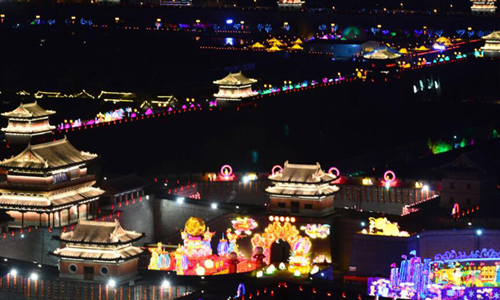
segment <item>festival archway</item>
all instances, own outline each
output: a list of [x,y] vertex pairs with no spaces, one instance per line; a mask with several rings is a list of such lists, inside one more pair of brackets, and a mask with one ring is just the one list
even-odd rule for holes
[[289,222],[284,222],[274,221],[273,223],[269,224],[262,234],[254,234],[251,240],[252,245],[254,249],[259,246],[263,248],[263,253],[265,256],[264,261],[268,264],[270,263],[271,247],[279,238],[287,242],[292,250],[293,251],[298,248],[302,252],[304,248],[308,253],[311,247],[311,242],[309,237],[301,236],[299,230],[293,225]]

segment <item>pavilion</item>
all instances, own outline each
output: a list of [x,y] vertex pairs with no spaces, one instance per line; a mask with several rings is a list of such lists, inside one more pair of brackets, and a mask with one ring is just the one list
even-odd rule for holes
[[485,45],[481,48],[484,53],[485,58],[486,57],[499,57],[500,55],[500,31],[496,31],[488,35],[482,37],[483,40],[485,40]]
[[8,141],[15,144],[28,144],[34,137],[45,138],[49,137],[55,128],[56,127],[49,124],[49,117],[56,112],[51,110],[46,110],[39,106],[36,101],[32,103],[22,104],[12,111],[3,113],[1,114],[8,119],[8,127],[2,128]]
[[323,171],[319,163],[311,165],[301,164],[292,164],[286,161],[281,172],[273,172],[268,179],[274,184],[265,190],[269,194],[270,200],[270,207],[271,211],[284,212],[295,214],[318,214],[333,209],[334,194],[340,189],[331,183],[338,178],[337,176]]
[[33,226],[60,227],[77,222],[80,218],[89,218],[97,213],[99,197],[105,192],[101,189],[94,187],[95,182],[95,176],[87,173],[87,164],[95,160],[98,155],[78,150],[65,138],[59,140],[33,145],[28,145],[26,149],[16,156],[0,162],[0,168],[7,170],[7,181],[0,183],[0,207],[16,220],[11,225],[18,227]]
[[58,236],[53,236],[64,245],[50,253],[60,258],[59,265],[60,278],[67,279],[104,282],[112,279],[119,283],[135,279],[138,275],[138,256],[142,254],[143,250],[138,247],[132,246],[132,244],[142,238],[144,234],[133,231],[128,231],[122,228],[118,220],[110,222],[79,220],[73,231],[63,232]]
[[259,93],[252,91],[252,85],[258,81],[256,79],[248,78],[241,71],[236,73],[231,73],[222,79],[214,81],[213,83],[219,86],[219,91],[214,95],[217,101],[240,101],[246,98],[250,98],[255,96]]

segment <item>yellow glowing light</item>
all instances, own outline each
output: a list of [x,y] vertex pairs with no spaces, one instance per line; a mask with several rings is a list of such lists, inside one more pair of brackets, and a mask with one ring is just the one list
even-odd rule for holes
[[71,16],[71,19],[74,20],[77,18],[75,16]]
[[362,180],[362,184],[365,185],[373,185],[373,183],[371,179],[369,178],[363,178]]
[[205,268],[208,269],[212,269],[214,266],[214,262],[210,259],[209,259],[205,261]]
[[379,24],[378,23],[377,28],[381,28],[382,26],[383,25]]
[[279,220],[282,222],[286,221],[285,220],[285,219],[282,215]]
[[[268,225],[263,234],[254,234],[251,240],[253,250],[256,247],[262,247],[264,250],[265,259],[266,263],[270,263],[271,247],[277,240],[283,240],[289,244],[292,248],[300,246],[300,249],[303,254],[308,255],[311,245],[310,238],[301,236],[299,231],[296,226],[292,225],[290,222],[280,223],[278,217],[274,217],[274,222]],[[300,245],[296,244],[300,243]]]
[[206,228],[204,221],[202,219],[195,217],[190,217],[185,224],[185,230],[187,234],[194,237],[199,236],[205,232]]
[[121,20],[120,19],[119,17],[115,17],[115,21],[117,22]]
[[293,223],[296,221],[295,217],[291,217],[290,221]]
[[299,270],[295,270],[294,272],[294,276],[297,277],[301,277],[301,272]]
[[286,266],[282,261],[279,265],[279,269],[281,270],[285,270],[286,268]]
[[202,22],[198,19],[197,18],[196,23],[199,23]]
[[415,188],[422,188],[423,186],[423,184],[417,181],[415,183]]
[[198,266],[195,270],[197,275],[200,276],[206,275],[205,274],[205,268],[204,268],[200,266]]
[[269,219],[271,222],[274,221],[274,217],[273,216],[269,216]]
[[0,14],[0,18],[5,18],[5,14]]
[[403,237],[407,237],[409,236],[408,232],[404,231],[400,231],[399,226],[396,222],[391,222],[386,219],[388,218],[377,218],[369,217],[369,229],[368,234],[373,235],[396,236]]
[[256,273],[256,277],[258,278],[263,277],[263,271],[259,271]]
[[312,275],[317,273],[318,271],[319,273],[319,267],[315,265],[314,265],[310,273],[312,274]]
[[156,20],[157,22],[161,22],[161,18],[157,18]]

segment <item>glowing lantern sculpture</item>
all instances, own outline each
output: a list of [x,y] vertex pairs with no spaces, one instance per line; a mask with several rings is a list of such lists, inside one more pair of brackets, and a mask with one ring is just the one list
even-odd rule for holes
[[231,251],[228,251],[229,249],[228,241],[224,238],[220,240],[218,245],[217,247],[218,255],[221,256],[225,256]]
[[246,218],[236,218],[238,219],[232,221],[232,225],[235,230],[235,233],[239,235],[243,232],[248,235],[250,235],[255,228],[257,228],[258,224],[257,223],[254,219],[245,217]]
[[283,217],[273,217],[275,221],[268,226],[263,234],[254,234],[251,240],[253,248],[260,247],[264,248],[263,255],[265,255],[264,259],[268,264],[270,261],[270,249],[273,243],[280,239],[286,241],[291,247],[292,251],[292,255],[290,258],[290,264],[289,269],[292,273],[297,269],[303,273],[309,273],[309,259],[311,246],[310,237],[302,237],[298,229]]
[[300,229],[304,231],[310,237],[314,239],[319,238],[319,239],[323,239],[327,238],[330,234],[330,225],[326,224],[307,224],[307,226],[301,226]]
[[221,179],[226,181],[233,180],[234,178],[233,170],[231,166],[227,164],[221,167],[220,174]]
[[408,232],[404,231],[400,231],[398,223],[393,223],[387,220],[387,218],[377,218],[369,217],[369,229],[368,234],[373,235],[396,236],[403,237],[407,237],[409,236]]

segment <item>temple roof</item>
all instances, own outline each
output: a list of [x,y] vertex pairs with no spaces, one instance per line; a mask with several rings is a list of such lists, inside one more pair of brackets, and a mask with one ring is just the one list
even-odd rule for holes
[[268,176],[271,181],[294,183],[304,183],[313,184],[328,183],[334,181],[336,178],[336,176],[332,174],[326,173],[322,170],[319,162],[313,165],[299,164],[292,164],[286,161],[284,165],[283,172]]
[[127,244],[138,240],[143,237],[143,233],[138,233],[134,231],[127,231],[122,228],[118,220],[110,222],[79,220],[73,231],[63,232],[58,239],[64,242],[69,243],[101,244]]
[[446,164],[445,164],[433,169],[439,173],[448,174],[461,174],[471,176],[485,174],[491,174],[495,172],[495,165],[497,164],[485,156],[485,155],[478,151],[473,151],[466,153],[462,153],[452,161]]
[[500,31],[496,31],[492,32],[492,33],[482,37],[482,39],[489,40],[500,40]]
[[379,60],[390,59],[395,59],[401,57],[401,54],[395,53],[391,51],[388,49],[379,49],[372,52],[365,54],[363,57],[367,59],[375,59]]
[[32,118],[48,116],[56,113],[55,112],[55,111],[50,110],[46,110],[39,106],[36,101],[35,102],[26,104],[22,104],[18,107],[12,111],[8,112],[2,113],[2,116],[7,117],[28,118]]
[[231,73],[222,79],[214,81],[213,83],[219,85],[242,85],[255,83],[258,81],[257,80],[244,76],[240,70],[238,73]]
[[132,246],[128,246],[121,249],[100,249],[102,250],[91,249],[94,251],[89,251],[85,248],[75,247],[69,247],[61,248],[57,249],[50,254],[60,257],[67,258],[101,260],[111,261],[118,260],[125,260],[134,258],[138,256],[144,252],[141,248]]
[[284,184],[280,184],[275,186],[269,187],[266,190],[266,192],[272,195],[296,196],[301,197],[299,196],[306,197],[322,197],[326,196],[331,195],[338,191],[340,189],[336,186],[327,184],[310,186],[289,186]]
[[58,190],[46,192],[35,192],[12,190],[4,189],[0,190],[0,207],[13,207],[21,210],[20,207],[30,210],[53,208],[66,205],[74,205],[78,203],[92,201],[103,194],[105,191],[91,186],[96,182],[94,181],[79,185],[73,186]]
[[56,169],[86,162],[95,159],[98,155],[78,150],[65,138],[64,139],[33,145],[30,144],[23,152],[12,158],[4,160],[0,163],[0,167],[4,168],[33,169]]

